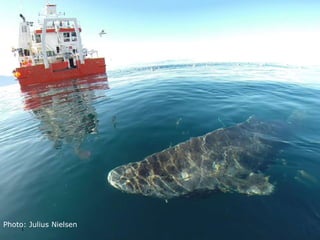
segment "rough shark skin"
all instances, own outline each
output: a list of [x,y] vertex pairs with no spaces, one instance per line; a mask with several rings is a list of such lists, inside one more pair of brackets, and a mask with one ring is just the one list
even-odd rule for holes
[[268,177],[264,176],[260,171],[264,169],[275,156],[280,142],[273,137],[277,129],[276,124],[269,124],[259,121],[251,116],[247,121],[227,128],[222,128],[206,134],[202,136],[193,138],[157,153],[152,154],[141,161],[131,163],[117,167],[110,171],[108,175],[108,182],[114,187],[124,192],[167,199],[188,195],[192,195],[197,192],[208,191],[236,192],[251,195],[267,195],[273,192],[274,187],[269,181]]

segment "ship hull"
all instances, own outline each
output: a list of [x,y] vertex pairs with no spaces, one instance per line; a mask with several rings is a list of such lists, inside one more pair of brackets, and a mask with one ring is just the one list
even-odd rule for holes
[[104,58],[88,58],[90,59],[85,59],[84,64],[80,64],[80,61],[76,61],[75,67],[70,67],[68,62],[57,62],[50,64],[49,68],[45,68],[44,64],[39,65],[16,68],[15,73],[16,76],[19,81],[20,85],[28,85],[42,83],[58,82],[63,80],[80,78],[82,77],[99,74],[106,74],[106,66]]

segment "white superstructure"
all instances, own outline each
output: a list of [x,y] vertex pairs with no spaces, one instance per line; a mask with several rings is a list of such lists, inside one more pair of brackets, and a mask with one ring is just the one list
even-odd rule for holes
[[44,64],[45,68],[49,68],[50,64],[56,62],[65,61],[69,61],[69,67],[74,68],[76,67],[76,62],[84,63],[84,59],[87,55],[87,50],[82,48],[81,35],[80,37],[81,28],[76,18],[67,18],[63,16],[65,14],[57,13],[56,9],[56,5],[50,4],[45,6],[44,12],[39,19],[39,25],[35,28],[33,22],[28,22],[22,14],[19,15],[22,19],[19,30],[19,47],[14,50],[18,51],[20,67]]

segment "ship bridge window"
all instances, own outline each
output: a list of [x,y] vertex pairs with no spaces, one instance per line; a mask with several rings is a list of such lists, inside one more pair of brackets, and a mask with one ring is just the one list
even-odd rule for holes
[[48,57],[50,57],[55,56],[55,52],[53,51],[48,51],[46,52]]
[[19,56],[22,57],[24,56],[23,51],[23,49],[21,48],[19,48],[18,51]]
[[30,56],[30,51],[28,49],[24,49],[24,56]]
[[40,34],[36,34],[35,37],[35,42],[37,43],[41,43],[41,35]]
[[72,32],[71,35],[72,42],[73,41],[77,41],[77,36],[76,32]]
[[70,33],[68,32],[64,32],[63,34],[64,42],[70,42]]
[[19,56],[22,57],[26,56],[30,56],[30,50],[26,49],[19,48],[18,51]]

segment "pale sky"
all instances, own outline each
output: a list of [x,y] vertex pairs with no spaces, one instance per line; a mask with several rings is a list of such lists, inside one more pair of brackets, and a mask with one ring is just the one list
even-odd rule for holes
[[[98,50],[100,56],[104,56],[110,69],[120,66],[130,64],[169,60],[186,60],[227,62],[231,61],[270,62],[276,62],[301,65],[306,64],[320,65],[320,1],[312,0],[299,1],[295,0],[270,0],[265,2],[244,0],[163,0],[159,1],[135,0],[82,1],[68,0],[56,0],[49,3],[56,3],[59,12],[65,12],[67,17],[77,17],[83,29],[82,36],[84,47]],[[18,39],[19,14],[23,13],[28,21],[37,21],[38,14],[48,1],[34,0],[14,0],[1,3],[0,18],[3,36],[1,42],[0,75],[11,75],[12,70],[18,66],[18,62],[11,52],[11,47],[17,47]],[[108,34],[101,37],[98,34],[103,28]]]

